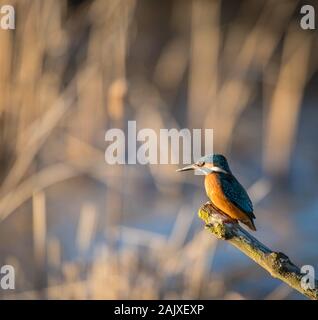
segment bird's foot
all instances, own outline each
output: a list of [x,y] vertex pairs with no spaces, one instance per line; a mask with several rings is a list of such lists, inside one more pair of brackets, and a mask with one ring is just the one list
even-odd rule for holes
[[231,223],[238,224],[238,220],[236,219],[234,219],[222,212],[220,212],[221,218],[222,216],[222,221],[225,223]]
[[[232,218],[225,213],[220,209],[214,205],[211,201],[207,201],[201,208],[206,212],[209,214],[207,215],[213,215],[214,219],[218,220],[223,223],[225,223],[238,224],[238,220]],[[205,226],[209,227],[209,223]]]

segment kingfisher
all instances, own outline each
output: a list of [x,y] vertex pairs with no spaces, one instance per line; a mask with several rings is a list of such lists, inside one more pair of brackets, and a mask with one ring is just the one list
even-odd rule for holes
[[239,221],[248,226],[251,230],[256,231],[256,228],[254,222],[255,216],[253,210],[253,205],[246,191],[231,172],[227,159],[222,154],[211,154],[200,158],[198,161],[193,164],[177,170],[179,172],[193,170],[198,171],[205,175],[205,191],[214,206],[232,220]]

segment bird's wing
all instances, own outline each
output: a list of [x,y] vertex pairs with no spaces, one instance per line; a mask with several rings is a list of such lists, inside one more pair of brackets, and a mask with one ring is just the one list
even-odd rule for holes
[[235,205],[241,210],[247,214],[251,219],[252,219],[256,218],[253,212],[253,205],[247,193],[243,187],[237,180],[233,175],[224,175],[226,174],[222,175],[221,184],[222,189],[226,197]]

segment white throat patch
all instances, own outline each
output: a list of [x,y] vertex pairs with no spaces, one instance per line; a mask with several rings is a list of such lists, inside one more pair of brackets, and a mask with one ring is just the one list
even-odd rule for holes
[[228,174],[228,172],[221,168],[216,166],[211,166],[213,167],[199,167],[195,169],[199,171],[198,172],[204,175],[207,175],[213,172],[223,173]]
[[216,166],[214,166],[210,168],[211,172],[216,172],[223,173],[227,174],[228,172],[221,168]]

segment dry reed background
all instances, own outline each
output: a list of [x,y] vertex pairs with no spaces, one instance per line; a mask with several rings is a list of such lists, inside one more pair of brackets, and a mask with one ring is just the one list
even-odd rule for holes
[[0,30],[0,161],[1,165],[0,214],[0,265],[10,263],[16,267],[16,288],[14,292],[0,291],[2,299],[35,299],[40,298],[85,299],[202,298],[237,299],[258,298],[273,299],[300,298],[297,294],[266,275],[263,271],[223,243],[219,243],[205,232],[195,215],[198,207],[206,199],[199,177],[175,174],[175,165],[129,166],[109,166],[104,162],[105,130],[114,127],[126,129],[127,120],[136,118],[139,128],[214,128],[214,149],[227,155],[238,178],[248,187],[255,204],[260,239],[280,250],[286,250],[296,262],[318,265],[318,256],[314,249],[318,240],[309,224],[318,222],[316,182],[318,175],[315,145],[317,110],[316,106],[317,32],[300,30],[298,13],[301,2],[295,1],[146,1],[121,0],[109,1],[3,0],[1,4],[13,4],[16,9],[16,28],[14,32]]

